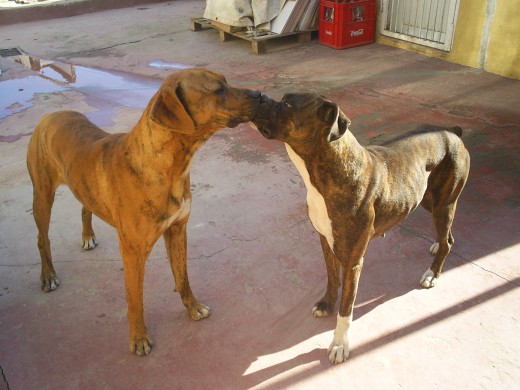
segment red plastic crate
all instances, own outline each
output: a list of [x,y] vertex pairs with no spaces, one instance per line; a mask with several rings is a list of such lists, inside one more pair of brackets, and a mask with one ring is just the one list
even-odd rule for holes
[[370,43],[374,41],[375,26],[376,4],[375,0],[355,1],[344,0],[340,2],[320,0],[319,27],[319,42],[326,45],[337,49],[341,49]]

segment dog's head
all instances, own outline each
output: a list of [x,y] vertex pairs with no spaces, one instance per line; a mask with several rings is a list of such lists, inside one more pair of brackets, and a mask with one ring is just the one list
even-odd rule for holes
[[226,127],[235,127],[240,123],[250,121],[256,113],[260,100],[260,92],[252,90],[235,88],[228,85],[223,75],[203,68],[192,68],[175,72],[166,78],[151,102],[149,118],[155,125],[183,134],[199,136],[208,136],[218,129]]
[[319,95],[304,93],[293,93],[284,95],[280,103],[262,94],[260,107],[252,122],[257,129],[268,139],[276,139],[287,143],[292,146],[311,146],[335,141],[342,137],[348,128],[350,121],[343,113],[336,104]]

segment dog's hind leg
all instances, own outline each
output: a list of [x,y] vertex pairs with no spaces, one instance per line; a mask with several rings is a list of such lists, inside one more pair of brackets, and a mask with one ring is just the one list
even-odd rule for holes
[[314,317],[325,317],[332,313],[338,296],[338,290],[340,283],[339,275],[340,267],[339,262],[330,247],[325,237],[320,234],[320,238],[324,257],[326,265],[328,279],[326,292],[322,299],[313,306],[312,313]]
[[42,291],[49,292],[55,290],[59,286],[60,282],[57,277],[53,266],[51,252],[50,241],[48,236],[52,206],[54,202],[55,192],[57,185],[53,183],[51,175],[47,178],[38,177],[29,168],[33,182],[33,215],[38,231],[38,245],[41,261],[42,270],[40,278]]
[[433,287],[435,283],[435,279],[438,279],[442,270],[446,258],[451,248],[454,243],[454,239],[451,230],[452,223],[454,218],[456,207],[456,201],[446,206],[434,208],[432,213],[437,234],[437,242],[432,245],[430,252],[435,256],[432,265],[422,276],[420,283],[424,288],[429,288]]
[[[439,248],[439,244],[440,243],[436,242],[432,244],[430,248],[430,252],[434,257],[437,253]],[[454,241],[454,239],[450,229],[448,240],[449,244],[453,245]]]
[[83,228],[82,233],[82,248],[85,250],[89,250],[94,249],[97,245],[96,241],[96,237],[92,227],[92,213],[84,207],[82,209],[82,224]]
[[[422,199],[421,204],[428,212],[433,213],[433,195],[431,191],[427,191],[424,196],[423,201]],[[430,253],[435,256],[439,248],[439,242],[437,241],[430,246]],[[453,245],[453,237],[451,234],[451,228],[450,230],[448,242]]]

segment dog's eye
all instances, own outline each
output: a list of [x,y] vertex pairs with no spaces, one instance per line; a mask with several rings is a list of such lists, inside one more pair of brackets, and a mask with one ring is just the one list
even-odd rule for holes
[[222,87],[218,88],[218,89],[214,91],[214,94],[219,95],[223,95],[225,93],[225,89]]

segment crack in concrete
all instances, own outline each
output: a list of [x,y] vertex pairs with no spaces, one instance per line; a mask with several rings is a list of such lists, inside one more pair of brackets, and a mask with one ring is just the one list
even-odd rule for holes
[[284,231],[290,230],[304,223],[309,219],[305,218],[286,228],[282,228],[274,230],[270,232],[256,236],[252,238],[240,238],[225,236],[232,241],[232,243],[223,248],[218,250],[213,253],[206,255],[202,254],[196,257],[189,257],[188,260],[193,260],[208,259],[214,256],[224,252],[234,246],[238,243],[247,243],[255,241],[263,237],[269,236]]
[[[485,272],[496,276],[503,280],[519,287],[520,285],[516,281],[508,279],[508,278],[496,272],[486,268],[477,263],[475,260],[471,260],[453,250],[450,250],[450,254],[452,254],[461,259],[467,263],[477,267]],[[404,225],[397,225],[401,228],[407,231],[412,235],[424,239],[432,244],[435,242],[423,235],[422,235],[412,228]]]
[[175,31],[173,32],[169,32],[151,35],[143,38],[131,41],[123,42],[118,43],[104,47],[88,49],[76,52],[71,52],[61,55],[56,56],[59,57],[72,57],[84,54],[89,54],[89,53],[102,51],[114,48],[119,46],[123,46],[133,44],[140,43],[149,39],[153,39],[175,34],[182,32],[183,31]]

